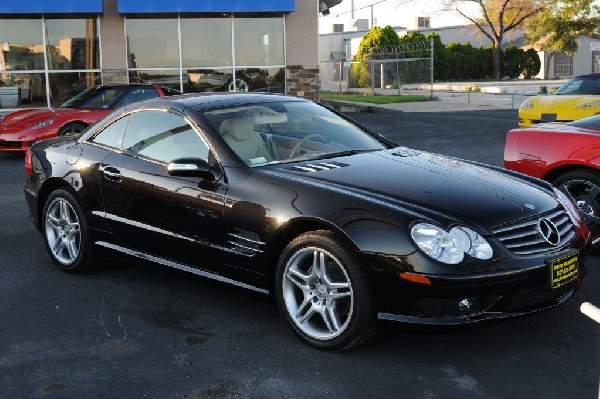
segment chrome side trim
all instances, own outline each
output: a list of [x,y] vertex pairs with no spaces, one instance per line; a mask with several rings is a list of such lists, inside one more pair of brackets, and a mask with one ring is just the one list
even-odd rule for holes
[[92,214],[101,217],[118,222],[124,223],[138,228],[159,233],[180,239],[184,239],[191,242],[197,242],[197,241],[189,237],[173,233],[169,231],[153,226],[144,223],[133,221],[129,219],[123,218],[119,216],[111,214],[105,212],[93,211]]
[[203,270],[190,267],[189,266],[172,261],[147,254],[107,242],[102,241],[98,241],[94,244],[139,258],[147,260],[166,266],[218,281],[233,285],[268,295],[269,290],[264,289],[244,283],[219,275],[208,272]]

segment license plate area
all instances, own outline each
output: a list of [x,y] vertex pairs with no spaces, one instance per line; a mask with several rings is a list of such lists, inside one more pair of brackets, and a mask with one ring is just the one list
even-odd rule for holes
[[557,117],[557,114],[553,113],[554,114],[542,113],[541,116],[540,120],[542,123],[555,122]]
[[550,289],[556,289],[577,279],[579,267],[578,263],[579,261],[577,252],[573,252],[567,255],[545,261],[549,265],[550,275]]

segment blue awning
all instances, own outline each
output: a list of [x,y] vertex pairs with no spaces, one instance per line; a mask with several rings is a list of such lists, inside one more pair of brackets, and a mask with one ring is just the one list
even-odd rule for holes
[[118,12],[122,14],[133,13],[188,13],[221,12],[291,12],[295,11],[295,0],[192,0],[118,0]]
[[20,1],[0,1],[0,14],[39,14],[68,13],[86,13],[103,14],[103,8],[102,0],[24,0]]

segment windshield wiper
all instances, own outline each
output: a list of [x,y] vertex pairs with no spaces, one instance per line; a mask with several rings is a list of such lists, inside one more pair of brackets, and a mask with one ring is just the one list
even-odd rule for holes
[[315,159],[328,159],[337,157],[341,157],[345,156],[354,155],[361,153],[377,151],[376,149],[353,149],[351,150],[347,150],[330,153],[320,155],[314,158]]

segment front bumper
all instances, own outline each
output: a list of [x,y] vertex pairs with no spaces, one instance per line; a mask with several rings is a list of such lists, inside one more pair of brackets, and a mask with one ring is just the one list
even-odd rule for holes
[[0,151],[3,152],[20,152],[25,153],[32,143],[33,142],[27,141],[5,141],[0,139]]
[[[547,256],[531,257],[527,259],[504,258],[497,260],[498,269],[481,272],[466,273],[449,275],[445,274],[421,273],[415,268],[408,273],[420,276],[419,282],[407,280],[398,276],[404,272],[390,272],[390,263],[374,272],[379,319],[421,324],[433,324],[442,325],[465,324],[488,320],[512,317],[537,312],[555,307],[567,301],[580,287],[587,272],[585,265],[589,249],[589,240],[579,236],[569,247]],[[557,288],[551,289],[551,270],[548,261],[570,253],[575,249],[578,254],[578,269],[577,278]],[[402,260],[413,264],[425,261],[418,252]]]
[[[519,127],[528,127],[537,124],[547,122],[560,122],[564,123],[573,121],[596,115],[599,113],[598,109],[586,110],[571,110],[567,111],[563,110],[555,111],[551,111],[535,109],[520,109],[518,115],[518,123]],[[552,118],[549,120],[542,121],[543,117],[542,118],[543,113],[548,118]]]

